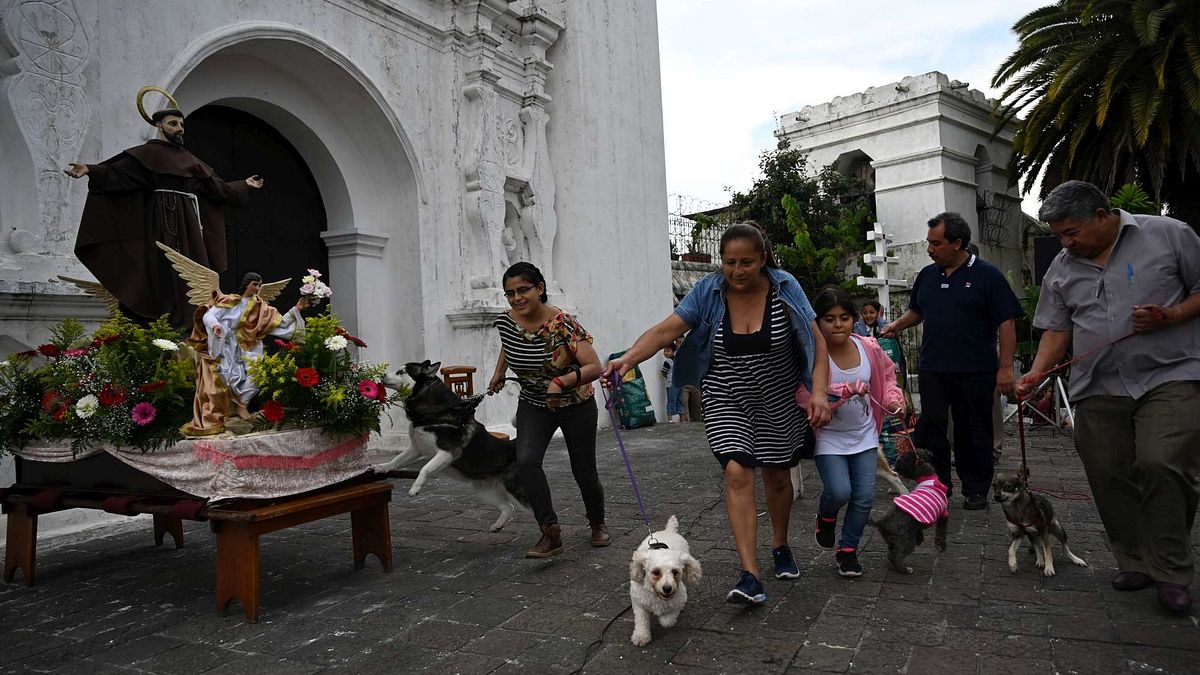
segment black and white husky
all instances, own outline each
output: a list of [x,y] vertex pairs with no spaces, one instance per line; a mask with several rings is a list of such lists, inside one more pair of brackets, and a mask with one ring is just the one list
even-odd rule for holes
[[439,363],[431,363],[427,360],[421,363],[408,363],[397,375],[405,374],[412,379],[412,392],[405,402],[405,413],[410,422],[411,446],[389,462],[371,467],[377,473],[384,473],[402,467],[418,458],[426,460],[409,491],[410,496],[416,496],[431,476],[441,471],[472,484],[475,493],[483,502],[496,506],[500,511],[499,518],[490,526],[492,531],[499,531],[513,518],[516,508],[528,509],[528,502],[517,475],[515,441],[497,438],[473,417],[483,395],[462,399],[450,389],[439,376]]

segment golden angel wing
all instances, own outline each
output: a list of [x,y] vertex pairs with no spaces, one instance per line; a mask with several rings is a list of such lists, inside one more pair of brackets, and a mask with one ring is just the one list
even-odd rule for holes
[[100,300],[111,315],[115,316],[119,314],[119,300],[114,296],[98,282],[83,280],[65,276],[59,275],[57,279],[73,284],[87,294]]
[[160,242],[154,242],[161,249],[179,275],[189,285],[188,298],[190,303],[196,306],[201,307],[208,305],[212,300],[214,292],[220,294],[218,273],[190,259]]
[[265,303],[270,303],[284,291],[291,281],[291,278],[260,285],[258,293],[259,298]]

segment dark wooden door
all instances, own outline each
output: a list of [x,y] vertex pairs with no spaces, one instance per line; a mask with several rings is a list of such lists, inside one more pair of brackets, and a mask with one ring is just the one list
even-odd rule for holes
[[300,279],[309,267],[328,273],[327,249],[320,235],[327,227],[326,213],[316,182],[300,154],[279,132],[258,117],[237,109],[209,104],[187,116],[185,122],[185,142],[188,148],[225,180],[239,180],[257,174],[265,180],[264,188],[250,191],[251,201],[249,208],[229,208],[226,212],[226,232],[229,267],[220,277],[223,292],[236,292],[243,274],[253,271],[261,274],[266,283],[291,277],[293,281],[285,292],[272,304],[284,312],[299,299]]

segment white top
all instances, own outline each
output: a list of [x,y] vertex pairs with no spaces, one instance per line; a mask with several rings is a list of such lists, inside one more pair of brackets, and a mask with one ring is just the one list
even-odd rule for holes
[[[869,396],[854,396],[835,408],[830,423],[817,432],[815,454],[842,455],[854,454],[879,447]],[[864,349],[858,340],[851,339],[859,352],[860,364],[854,368],[843,370],[837,366],[833,359],[829,358],[831,386],[840,383],[852,383],[857,380],[869,383],[871,378],[871,366]]]

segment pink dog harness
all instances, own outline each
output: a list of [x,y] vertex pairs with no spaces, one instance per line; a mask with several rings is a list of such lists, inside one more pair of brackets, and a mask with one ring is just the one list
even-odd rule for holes
[[905,495],[900,495],[894,498],[894,502],[897,507],[910,515],[919,522],[925,525],[931,525],[940,518],[948,516],[948,488],[933,475],[918,478],[919,482],[911,492]]

